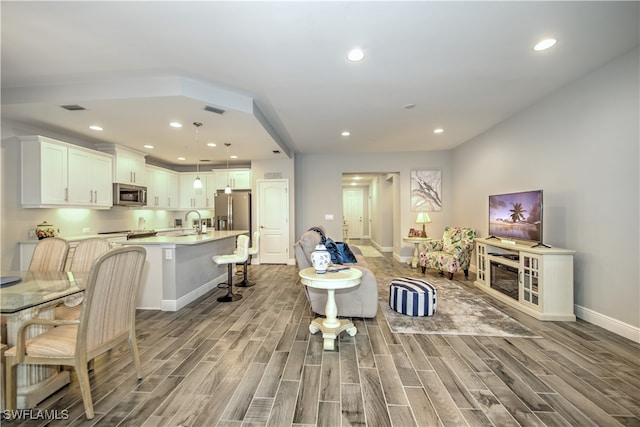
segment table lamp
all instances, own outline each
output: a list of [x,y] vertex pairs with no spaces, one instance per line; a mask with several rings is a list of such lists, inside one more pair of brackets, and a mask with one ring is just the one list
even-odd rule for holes
[[427,237],[425,229],[425,224],[431,222],[431,220],[427,212],[419,212],[417,216],[416,223],[418,224],[422,224],[422,235],[421,237],[425,238]]

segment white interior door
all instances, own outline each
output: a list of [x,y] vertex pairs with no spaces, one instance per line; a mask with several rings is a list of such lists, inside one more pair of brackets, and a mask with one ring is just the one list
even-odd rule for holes
[[363,238],[363,191],[361,187],[356,187],[352,188],[343,188],[343,210],[344,220],[348,228],[347,233],[349,239]]
[[257,180],[258,190],[258,211],[257,216],[260,235],[259,262],[270,264],[287,264],[289,256],[289,213],[288,180],[284,179],[276,179],[274,180]]

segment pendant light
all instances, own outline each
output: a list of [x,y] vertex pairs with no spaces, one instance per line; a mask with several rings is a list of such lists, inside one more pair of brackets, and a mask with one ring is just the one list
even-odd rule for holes
[[225,144],[227,151],[227,178],[228,182],[227,185],[224,190],[225,194],[231,194],[232,191],[230,186],[229,167],[229,146],[232,144],[228,143],[225,143]]
[[[203,185],[201,180],[199,176],[199,162],[198,158],[196,160],[197,174],[193,184],[194,189],[202,189]],[[199,129],[202,125],[202,123],[198,122],[194,122],[193,124],[196,128],[196,154],[197,158],[199,155],[199,151],[198,149],[199,143]]]

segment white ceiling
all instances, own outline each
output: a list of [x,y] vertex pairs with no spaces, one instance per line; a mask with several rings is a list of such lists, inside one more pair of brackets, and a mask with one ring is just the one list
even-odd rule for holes
[[[385,152],[449,149],[469,140],[576,78],[639,45],[639,2],[272,2],[2,2],[2,117],[92,142],[112,142],[145,151],[152,157],[176,165],[178,156],[186,154],[190,165],[198,158],[224,165],[226,155],[223,143],[231,143],[230,154],[239,155],[239,162],[290,157],[295,153]],[[533,43],[550,36],[559,40],[555,48],[539,53],[532,52]],[[355,45],[363,48],[367,56],[361,63],[350,63],[344,56]],[[59,107],[70,103],[84,106],[86,111],[70,112]],[[224,109],[223,115],[203,111],[206,105]],[[169,120],[183,121],[184,127],[178,130],[168,127]],[[202,122],[196,147],[195,121]],[[87,128],[94,123],[105,128],[98,133]],[[205,142],[217,142],[218,148],[205,148]],[[438,136],[432,132],[437,126],[446,130]],[[344,129],[352,133],[348,138],[339,135]],[[143,149],[143,144],[154,144],[154,150]]]

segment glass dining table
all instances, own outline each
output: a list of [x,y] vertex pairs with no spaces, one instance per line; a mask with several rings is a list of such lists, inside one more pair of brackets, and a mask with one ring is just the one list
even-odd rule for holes
[[[1,278],[0,299],[0,314],[2,322],[6,324],[7,342],[9,347],[15,346],[17,339],[17,331],[21,324],[32,318],[55,319],[55,306],[65,301],[78,301],[84,291],[88,277],[88,273],[56,272],[24,272],[2,271]],[[18,365],[16,374],[17,386],[17,408],[32,408],[45,398],[70,382],[69,373],[55,366],[33,365]],[[27,331],[27,339],[40,334],[48,330],[49,326],[33,325]]]

